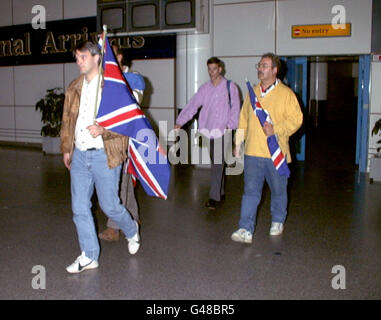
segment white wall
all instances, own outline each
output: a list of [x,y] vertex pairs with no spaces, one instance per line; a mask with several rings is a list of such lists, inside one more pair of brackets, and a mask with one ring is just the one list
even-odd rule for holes
[[96,16],[97,11],[97,7],[96,0],[63,0],[64,19],[68,19],[79,18],[83,17]]
[[[182,108],[201,84],[209,79],[205,65],[207,58],[213,55],[220,57],[226,64],[226,77],[236,82],[240,89],[243,98],[246,94],[245,77],[253,83],[258,82],[254,66],[264,52],[273,51],[279,55],[353,55],[370,53],[371,36],[372,0],[210,0],[210,18],[209,25],[210,33],[206,35],[181,35],[177,37],[177,59],[140,60],[134,62],[133,68],[141,73],[148,81],[149,95],[143,102],[143,108],[157,127],[158,120],[168,120],[168,131],[172,128],[175,116],[173,108]],[[4,67],[0,68],[1,85],[0,90],[0,141],[42,142],[39,134],[41,126],[39,115],[34,109],[35,102],[45,94],[45,90],[54,86],[66,87],[78,75],[77,66],[73,63],[48,65]],[[33,16],[31,9],[36,4],[46,6],[48,20],[56,20],[92,16],[96,15],[96,0],[1,0],[0,5],[0,26],[29,23]],[[291,26],[301,24],[323,24],[332,22],[332,7],[339,4],[345,7],[347,22],[352,23],[352,36],[343,38],[325,38],[291,39]],[[379,98],[375,85],[379,86],[380,63],[372,63],[372,87],[370,109],[370,129],[381,111]],[[374,137],[369,137],[370,154],[375,150]]]
[[[370,52],[371,38],[372,0],[323,0],[288,0],[277,2],[278,11],[277,18],[277,41],[276,50],[278,55],[323,55],[366,54]],[[298,38],[294,40],[291,36],[291,25],[298,25],[325,24],[331,24],[332,20],[336,14],[332,12],[332,8],[336,5],[342,5],[345,10],[346,22],[352,24],[352,33],[350,37],[311,38],[305,39]]]
[[1,1],[0,2],[0,13],[1,11],[0,18],[0,26],[7,26],[12,25],[12,0],[3,0]]
[[[14,141],[15,115],[14,101],[15,97],[14,94],[13,73],[14,71],[13,67],[2,67],[0,70],[0,77],[2,85],[0,87],[0,132],[1,140],[9,141]],[[5,81],[5,79],[9,79],[9,81]]]
[[[1,85],[0,88],[0,140],[5,141],[36,143],[41,143],[40,129],[42,125],[39,112],[35,111],[35,103],[45,95],[47,89],[55,87],[66,87],[78,74],[77,68],[75,63],[66,64],[29,65],[23,66],[1,67],[0,72]],[[31,23],[32,18],[36,15],[31,12],[34,5],[41,5],[45,7],[47,21],[51,21],[86,16],[96,16],[96,0],[2,0],[0,3],[0,26],[5,26]]]
[[377,141],[381,139],[380,135],[376,136],[372,136],[371,132],[374,126],[375,122],[381,118],[381,89],[380,91],[381,85],[381,62],[371,62],[371,87],[370,98],[369,131],[369,149],[368,160],[375,154],[377,153],[376,148],[381,146],[380,144],[377,144]]
[[234,81],[239,87],[242,100],[247,92],[245,81],[246,77],[253,84],[258,82],[255,64],[259,62],[261,55],[265,52],[275,52],[275,0],[263,1],[245,1],[221,0],[215,0],[213,3],[213,18],[211,22],[213,26],[213,50],[212,54],[219,57],[224,61],[226,72],[225,77]]
[[[75,79],[79,74],[77,66],[73,63],[0,67],[0,77],[1,81],[0,92],[0,141],[5,141],[35,143],[41,143],[42,139],[40,135],[41,126],[40,113],[34,110],[36,102],[44,96],[47,89],[58,87],[67,88],[71,81]],[[133,62],[133,68],[138,71],[144,76],[147,83],[148,95],[143,101],[143,107],[147,115],[151,119],[153,127],[157,128],[159,120],[168,120],[168,130],[172,130],[174,121],[175,87],[175,59],[159,59],[157,60],[141,60]],[[5,26],[31,23],[34,14],[31,13],[33,5],[44,5],[48,21],[96,16],[97,8],[97,0],[0,0],[0,26]]]
[[266,2],[255,2],[235,4],[234,3],[217,5],[214,6],[214,51],[219,56],[246,56],[261,55],[263,52],[274,51],[275,47],[275,1],[268,1]]
[[[247,91],[244,83],[245,77],[255,83],[258,81],[254,67],[263,53],[271,51],[281,56],[310,55],[322,55],[369,54],[371,41],[372,0],[361,1],[355,0],[272,0],[253,1],[214,0],[213,5],[214,16],[212,20],[213,30],[213,54],[221,58],[226,64],[227,76],[239,84],[243,96]],[[325,38],[291,39],[291,25],[314,24],[330,24],[334,16],[331,12],[334,5],[341,5],[345,8],[346,22],[352,23],[352,36],[343,38]]]
[[16,25],[21,24],[25,24],[30,23],[35,14],[31,13],[33,6],[38,5],[44,6],[46,10],[46,15],[47,21],[59,20],[63,18],[63,5],[62,7],[63,1],[61,0],[13,0],[12,11],[12,18],[13,16],[12,24]]
[[175,71],[175,59],[152,59],[150,60],[135,60],[132,65],[132,69],[137,71],[145,78],[146,89],[144,93],[143,100],[141,105],[145,113],[150,120],[153,127],[156,131],[159,125],[159,121],[168,121],[168,131],[172,130],[174,126],[175,108],[175,83],[174,79]]

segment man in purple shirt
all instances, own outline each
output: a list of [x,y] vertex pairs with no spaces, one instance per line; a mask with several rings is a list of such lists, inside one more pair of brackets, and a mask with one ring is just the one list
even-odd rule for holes
[[194,117],[200,107],[202,106],[199,116],[199,131],[210,141],[209,148],[209,152],[211,160],[211,186],[208,200],[205,205],[210,209],[215,209],[218,202],[220,202],[224,196],[224,137],[225,129],[236,129],[238,125],[240,109],[240,102],[238,88],[233,82],[229,82],[222,76],[223,68],[223,62],[215,56],[207,60],[208,71],[210,80],[202,85],[181,112],[177,118],[175,128],[180,128],[186,123]]

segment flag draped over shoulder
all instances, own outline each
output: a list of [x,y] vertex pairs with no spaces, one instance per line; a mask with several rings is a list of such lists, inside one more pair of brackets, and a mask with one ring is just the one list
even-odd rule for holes
[[[283,153],[280,148],[277,140],[275,135],[267,136],[267,142],[273,163],[279,175],[290,177],[290,171],[288,167],[286,159]],[[252,107],[262,126],[263,126],[265,122],[272,123],[269,113],[263,109],[259,102],[249,81],[246,82],[249,93],[250,100]]]
[[166,199],[167,197],[170,178],[170,166],[165,152],[161,149],[156,135],[150,123],[137,103],[127,82],[115,58],[107,37],[105,37],[103,60],[104,80],[102,95],[98,112],[96,118],[96,122],[101,126],[109,130],[125,136],[129,136],[128,155],[128,172],[140,181],[145,191],[149,195]]

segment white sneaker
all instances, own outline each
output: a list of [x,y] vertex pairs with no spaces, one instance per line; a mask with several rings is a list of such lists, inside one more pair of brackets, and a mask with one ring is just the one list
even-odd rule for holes
[[282,234],[283,230],[283,223],[277,222],[272,222],[270,230],[270,235],[274,236]]
[[241,228],[240,228],[231,235],[231,238],[233,241],[247,243],[252,243],[252,233],[251,233],[245,229]]
[[128,249],[131,255],[132,253],[132,255],[136,254],[140,247],[140,241],[139,230],[139,226],[137,222],[135,221],[136,226],[137,230],[136,234],[131,238],[127,238],[128,242]]
[[79,273],[85,270],[98,268],[99,264],[96,260],[91,260],[90,258],[86,257],[85,252],[82,252],[82,253],[71,265],[66,268],[67,272],[72,273]]

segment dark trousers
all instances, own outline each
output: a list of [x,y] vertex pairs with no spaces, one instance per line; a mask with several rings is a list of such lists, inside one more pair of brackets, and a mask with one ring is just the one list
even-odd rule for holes
[[222,196],[224,195],[224,171],[225,167],[224,154],[224,137],[214,139],[210,139],[209,151],[211,162],[211,184],[210,189],[209,198],[220,202]]

